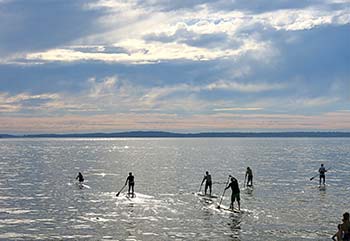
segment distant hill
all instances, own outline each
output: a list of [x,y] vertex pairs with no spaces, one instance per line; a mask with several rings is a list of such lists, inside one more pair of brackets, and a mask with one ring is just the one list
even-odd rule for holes
[[156,131],[132,131],[128,132],[104,133],[82,133],[60,134],[38,134],[20,135],[16,135],[0,134],[0,138],[147,138],[193,138],[210,137],[214,138],[217,137],[221,138],[240,137],[245,137],[249,138],[258,137],[306,137],[312,138],[321,137],[350,137],[350,132],[212,132],[190,133],[179,133]]
[[0,134],[0,138],[13,138],[17,136],[5,134]]

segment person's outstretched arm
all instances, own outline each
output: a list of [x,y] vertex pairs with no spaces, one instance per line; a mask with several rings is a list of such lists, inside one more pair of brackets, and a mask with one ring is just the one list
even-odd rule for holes
[[205,175],[201,183],[201,186],[203,184],[207,177]]

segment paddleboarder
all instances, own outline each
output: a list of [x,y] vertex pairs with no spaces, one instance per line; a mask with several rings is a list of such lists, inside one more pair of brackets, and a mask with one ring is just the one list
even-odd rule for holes
[[76,180],[80,181],[78,182],[80,183],[84,182],[84,178],[81,172],[79,172],[76,178]]
[[246,173],[245,175],[245,179],[247,179],[247,183],[245,184],[249,187],[252,187],[253,185],[253,175],[252,171],[250,167],[247,167]]
[[325,174],[327,171],[324,166],[324,164],[321,164],[321,167],[319,169],[319,184],[321,187],[321,181],[323,181],[323,185],[325,185]]
[[211,176],[208,171],[206,171],[206,175],[204,177],[202,181],[201,186],[203,185],[204,181],[206,181],[205,186],[205,195],[207,195],[207,191],[209,187],[210,197],[212,193],[212,180]]
[[240,191],[238,182],[236,178],[232,177],[231,176],[231,180],[230,184],[224,189],[227,190],[229,188],[231,188],[232,193],[231,194],[231,200],[230,209],[234,210],[234,202],[237,201],[238,205],[238,210],[240,210]]
[[134,186],[135,184],[134,179],[134,175],[133,177],[132,172],[129,172],[129,175],[126,180],[125,185],[125,187],[128,183],[128,195],[131,195],[131,197],[134,197]]

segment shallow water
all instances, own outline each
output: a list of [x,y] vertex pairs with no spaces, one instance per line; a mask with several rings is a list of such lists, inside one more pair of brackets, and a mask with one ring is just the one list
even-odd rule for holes
[[[350,195],[349,179],[350,175],[350,139],[333,138],[228,138],[174,139],[0,139],[0,240],[156,240],[232,240],[236,241],[267,240],[329,240],[335,231],[343,212],[350,211],[349,199]],[[229,174],[234,175],[240,182],[243,213],[238,214],[215,208],[219,199],[202,198],[193,194],[198,191],[200,183],[206,170],[210,170],[214,182],[213,192],[220,197]],[[129,171],[133,172],[135,176],[137,197],[130,200],[122,193],[119,197],[115,196],[123,185]],[[321,192],[318,188],[318,178],[310,182],[310,178],[316,174],[321,162],[332,169],[327,175],[327,188]],[[246,166],[253,167],[255,186],[253,192],[242,188]],[[78,171],[82,172],[86,180],[86,187],[80,189],[74,179]],[[229,205],[229,190],[221,204]]]

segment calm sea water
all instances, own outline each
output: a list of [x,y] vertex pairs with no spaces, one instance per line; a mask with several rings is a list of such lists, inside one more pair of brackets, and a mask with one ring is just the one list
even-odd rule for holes
[[[0,139],[0,240],[232,240],[236,241],[267,240],[329,240],[336,231],[336,225],[341,222],[342,213],[350,210],[350,188],[349,184],[350,172],[350,139],[304,138],[218,138],[186,139]],[[216,208],[218,200],[207,200],[192,194],[198,191],[201,181],[206,170],[210,171],[214,182],[213,192],[220,197],[229,174],[233,175],[240,181],[243,213],[235,214]],[[114,196],[124,184],[129,171],[135,174],[137,198],[128,200],[123,193],[118,197]],[[327,175],[327,189],[320,191],[318,187],[318,178],[310,182],[310,178],[316,174],[320,163],[331,169]],[[248,165],[253,169],[255,185],[254,191],[244,190],[243,185],[245,170]],[[80,190],[74,180],[79,170],[85,177],[87,186]],[[230,193],[228,190],[222,203],[228,206]]]

